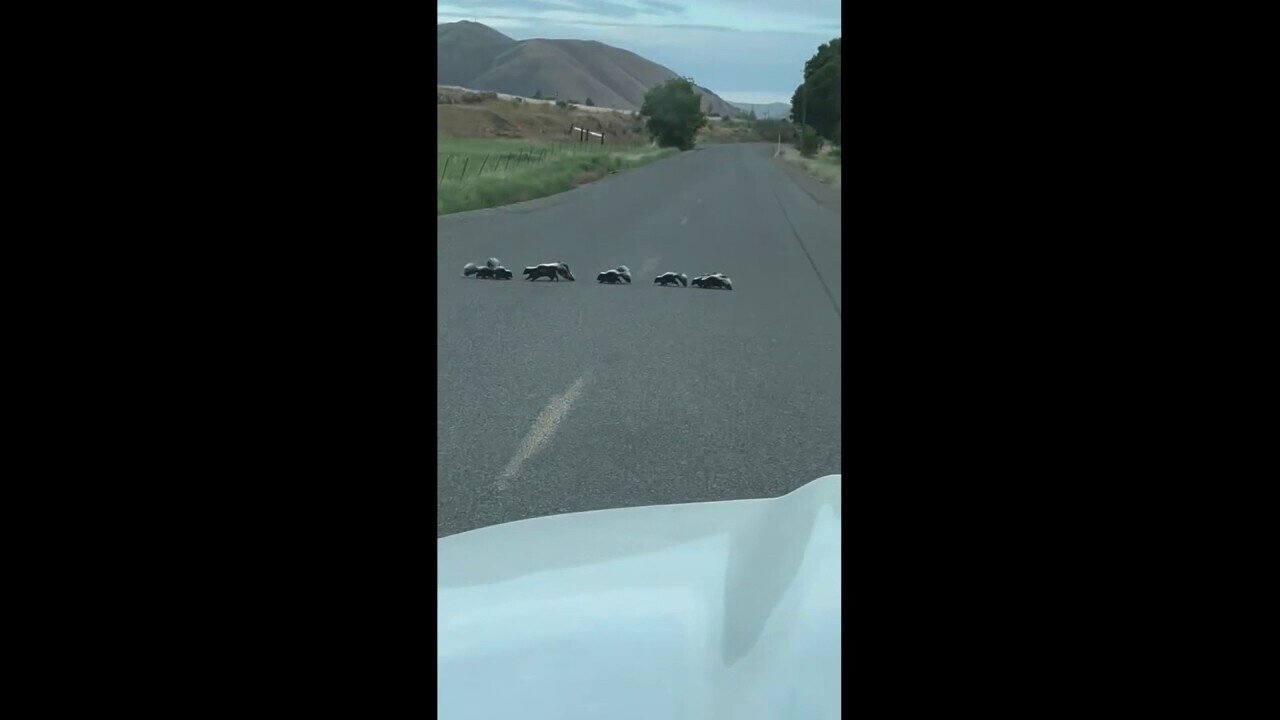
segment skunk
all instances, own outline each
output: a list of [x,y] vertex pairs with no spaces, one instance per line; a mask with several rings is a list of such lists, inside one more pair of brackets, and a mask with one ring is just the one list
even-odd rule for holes
[[597,281],[601,283],[616,284],[623,281],[630,282],[629,277],[615,270],[607,270],[597,274]]
[[697,277],[689,282],[696,287],[705,288],[720,288],[732,290],[732,282],[730,278],[719,273]]
[[492,269],[494,279],[500,279],[511,280],[513,276],[512,272],[504,267],[500,265]]
[[561,277],[571,281],[575,280],[571,272],[567,263],[559,262],[561,263],[546,263],[535,266],[526,267],[522,273],[527,276],[526,280],[533,280],[539,277],[547,277],[557,282]]
[[628,267],[624,265],[621,265],[614,269],[629,284],[631,281],[631,276],[630,271]]
[[687,287],[688,283],[688,279],[686,275],[682,273],[668,272],[654,278],[654,283],[665,286],[678,283],[683,287]]
[[490,278],[494,277],[494,271],[501,267],[501,261],[496,258],[491,257],[486,262],[484,266],[479,266],[474,263],[467,263],[463,269],[463,277],[469,277],[474,275],[480,278]]

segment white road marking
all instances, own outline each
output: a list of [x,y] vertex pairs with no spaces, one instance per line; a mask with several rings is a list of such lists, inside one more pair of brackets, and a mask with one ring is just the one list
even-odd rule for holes
[[[577,380],[561,395],[552,398],[547,406],[534,421],[532,426],[519,448],[501,474],[502,478],[514,477],[519,471],[524,463],[532,457],[548,443],[575,400],[581,392],[586,380],[584,375]],[[500,487],[505,487],[506,483],[500,483]]]

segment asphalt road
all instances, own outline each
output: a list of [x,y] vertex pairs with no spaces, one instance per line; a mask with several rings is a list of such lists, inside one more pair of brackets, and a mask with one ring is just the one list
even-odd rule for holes
[[[530,517],[615,507],[779,496],[825,474],[840,473],[840,212],[836,193],[772,159],[772,145],[712,145],[600,180],[566,193],[522,204],[438,217],[438,536]],[[720,271],[733,279],[734,291],[655,287],[652,277],[668,270],[692,276]],[[511,282],[462,278],[461,266],[496,256],[517,275]],[[578,281],[520,280],[523,266],[559,261],[568,262]],[[621,264],[631,267],[634,285],[611,286],[595,283],[595,273]]]

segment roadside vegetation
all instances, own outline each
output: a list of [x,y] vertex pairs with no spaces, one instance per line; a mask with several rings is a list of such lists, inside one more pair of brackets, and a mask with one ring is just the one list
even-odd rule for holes
[[693,149],[699,130],[708,125],[708,119],[701,109],[701,98],[694,90],[694,84],[691,78],[673,78],[649,90],[646,94],[640,113],[645,120],[649,134],[660,147],[671,147],[684,151]]
[[805,64],[804,81],[793,94],[790,119],[757,119],[753,112],[739,118],[710,123],[700,129],[697,136],[698,143],[770,142],[778,147],[777,155],[781,160],[796,164],[823,182],[839,188],[841,181],[841,109],[840,105],[841,39],[837,38],[820,46],[814,56]]
[[549,196],[597,179],[609,173],[642,165],[676,153],[675,149],[657,147],[651,144],[624,146],[615,146],[567,141],[536,141],[517,139],[473,139],[437,137],[437,215],[497,206]]

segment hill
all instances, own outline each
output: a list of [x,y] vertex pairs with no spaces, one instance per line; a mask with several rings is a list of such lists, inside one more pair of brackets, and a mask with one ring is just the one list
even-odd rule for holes
[[[438,59],[438,84],[531,97],[540,91],[543,97],[583,102],[589,97],[596,105],[624,110],[638,110],[648,89],[678,75],[672,70],[626,50],[595,41],[540,39],[517,41],[480,23],[461,21],[437,25]],[[703,111],[733,116],[742,115],[741,111],[706,88],[698,86],[703,102]]]
[[753,109],[759,119],[785,119],[789,118],[791,107],[788,103],[783,103],[779,102],[764,104],[755,104],[736,102],[729,103],[745,112],[749,112]]

